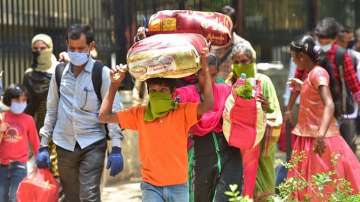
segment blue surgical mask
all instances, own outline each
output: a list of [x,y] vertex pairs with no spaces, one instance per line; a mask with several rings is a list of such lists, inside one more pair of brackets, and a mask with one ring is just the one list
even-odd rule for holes
[[27,103],[25,102],[11,102],[10,110],[15,114],[20,114],[24,112],[27,106]]
[[88,53],[76,52],[68,51],[68,53],[70,60],[71,63],[76,66],[80,66],[88,62],[89,58],[89,54]]
[[326,44],[328,45],[324,45],[320,46],[323,51],[326,52],[327,52],[331,49],[332,45],[333,44]]

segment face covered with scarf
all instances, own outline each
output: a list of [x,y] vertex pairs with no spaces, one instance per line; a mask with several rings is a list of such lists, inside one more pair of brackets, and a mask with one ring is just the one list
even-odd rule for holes
[[45,71],[51,68],[52,64],[52,57],[53,45],[52,40],[49,35],[43,34],[39,34],[35,36],[34,36],[32,40],[32,44],[33,62],[32,67],[39,71]]
[[175,88],[175,82],[171,79],[155,78],[153,79],[149,79],[147,82],[149,93],[149,103],[147,108],[145,112],[144,120],[147,121],[154,121],[155,119],[163,117],[167,115],[171,110],[176,109],[177,105],[177,102],[172,99],[172,93],[174,86]]
[[232,57],[233,64],[232,65],[232,70],[236,77],[239,78],[241,74],[245,73],[247,78],[251,78],[255,77],[256,69],[256,65],[248,55],[244,53],[239,52]]
[[256,65],[255,60],[256,56],[253,50],[252,51],[252,47],[244,43],[238,43],[233,47],[231,55],[232,62],[232,66],[231,66],[233,74],[237,77],[235,78],[239,78],[241,74],[245,73],[247,78],[251,78],[255,77],[256,71]]

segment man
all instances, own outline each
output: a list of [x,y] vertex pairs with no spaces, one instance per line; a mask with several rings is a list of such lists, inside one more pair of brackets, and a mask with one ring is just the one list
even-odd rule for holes
[[336,39],[336,43],[341,47],[346,49],[351,48],[351,47],[354,37],[353,31],[351,27],[344,25],[339,25],[339,31],[338,35]]
[[[345,83],[345,87],[344,91],[338,92],[339,96],[336,100],[340,100],[347,96],[342,96],[341,92],[350,91],[351,95],[355,102],[360,103],[360,84],[355,71],[351,57],[345,50],[338,46],[336,42],[336,38],[339,33],[339,25],[334,18],[325,18],[317,24],[315,30],[315,34],[318,40],[323,56],[320,62],[324,68],[330,68],[333,73],[331,76],[331,80],[333,80],[334,86],[336,88],[341,89],[341,83]],[[355,120],[344,117],[344,114],[354,113],[350,110],[344,109],[339,117],[337,117],[340,125],[340,131],[342,135],[351,148],[355,151],[356,150],[355,139]],[[285,115],[288,119],[293,106],[297,96],[295,93],[292,93],[289,104],[286,111]],[[296,78],[302,79],[305,73],[297,70],[296,74]],[[334,101],[337,109],[343,108],[344,104]],[[342,55],[343,60],[338,61],[337,58],[338,55]],[[343,66],[343,72],[339,71],[339,67]]]
[[[51,80],[49,89],[47,105],[47,111],[44,126],[40,129],[41,141],[41,146],[37,160],[38,167],[47,167],[49,163],[49,155],[47,147],[50,139],[57,145],[58,163],[61,183],[63,187],[65,195],[65,200],[70,202],[87,201],[101,201],[100,196],[100,181],[104,163],[106,147],[106,131],[104,125],[100,124],[98,117],[99,110],[101,103],[92,78],[96,76],[92,72],[99,67],[99,63],[90,57],[90,52],[95,45],[94,36],[93,32],[89,26],[76,24],[69,27],[66,38],[70,63],[66,65],[60,75],[60,82],[57,78],[58,66]],[[112,141],[112,150],[108,159],[108,168],[111,168],[110,175],[114,176],[120,172],[123,168],[123,159],[120,146],[122,137],[120,129],[116,124],[108,124],[109,134]],[[104,97],[110,85],[110,71],[108,67],[102,67],[101,74],[102,82],[100,90],[102,99]],[[113,106],[114,110],[120,110],[120,97],[116,93],[116,100]]]

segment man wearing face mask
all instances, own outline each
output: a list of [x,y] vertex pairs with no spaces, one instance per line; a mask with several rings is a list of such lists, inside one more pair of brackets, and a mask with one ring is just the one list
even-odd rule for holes
[[[318,39],[318,42],[322,51],[320,59],[320,65],[331,70],[332,74],[331,77],[335,78],[336,82],[336,89],[331,89],[337,91],[338,97],[334,99],[338,123],[340,127],[341,134],[354,152],[356,148],[355,142],[356,138],[355,118],[350,118],[350,116],[354,111],[354,107],[356,103],[352,103],[352,99],[355,102],[360,103],[360,83],[357,77],[351,56],[346,51],[346,50],[337,45],[336,38],[339,33],[339,25],[334,18],[327,17],[320,21],[315,28],[315,34]],[[290,99],[285,116],[288,117],[291,113],[292,107],[298,95],[298,93],[293,92]],[[296,73],[296,78],[302,79],[305,72],[298,69]]]
[[31,44],[32,44],[33,63],[30,68],[26,70],[23,80],[23,84],[27,89],[29,93],[29,99],[27,108],[26,113],[33,116],[37,124],[38,131],[42,126],[44,121],[46,110],[46,100],[50,81],[51,77],[54,72],[55,68],[58,63],[55,56],[53,54],[53,43],[51,37],[45,34],[38,34],[33,37]]
[[[98,115],[102,98],[104,97],[110,85],[110,69],[102,65],[90,57],[90,52],[95,45],[94,34],[91,28],[87,25],[76,24],[69,27],[66,38],[70,63],[62,67],[58,65],[51,80],[48,94],[47,111],[44,124],[40,131],[41,139],[41,146],[37,160],[38,167],[48,167],[49,162],[48,143],[51,139],[56,145],[56,151],[58,155],[58,164],[60,176],[60,180],[64,191],[66,201],[76,202],[81,201],[101,201],[100,196],[100,181],[104,163],[106,148],[106,133],[105,126],[99,122]],[[119,126],[115,124],[108,124],[109,135],[112,142],[112,149],[109,155],[107,167],[111,168],[110,175],[114,176],[120,172],[123,168],[123,159],[120,148],[122,136]],[[100,74],[101,85],[99,89],[99,95],[93,79]],[[116,93],[116,100],[113,106],[114,110],[120,110],[120,97]],[[100,67],[101,71],[95,74]]]

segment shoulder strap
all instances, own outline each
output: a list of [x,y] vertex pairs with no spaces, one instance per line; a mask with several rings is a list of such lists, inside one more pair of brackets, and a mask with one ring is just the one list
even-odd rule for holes
[[58,92],[59,96],[60,94],[60,89],[61,79],[63,74],[64,68],[65,70],[66,63],[60,63],[56,66],[55,71],[55,78],[57,86]]
[[343,68],[344,66],[344,58],[346,51],[346,49],[338,47],[337,46],[336,53],[336,63],[337,67]]
[[92,81],[95,93],[96,93],[97,97],[100,102],[102,101],[101,91],[102,81],[102,71],[104,66],[101,62],[97,61],[95,61],[94,66],[92,72]]
[[342,113],[345,113],[347,108],[346,102],[347,98],[347,90],[344,75],[344,57],[346,50],[342,48],[337,48],[336,53],[336,63],[339,73],[340,82],[341,96],[341,107]]

